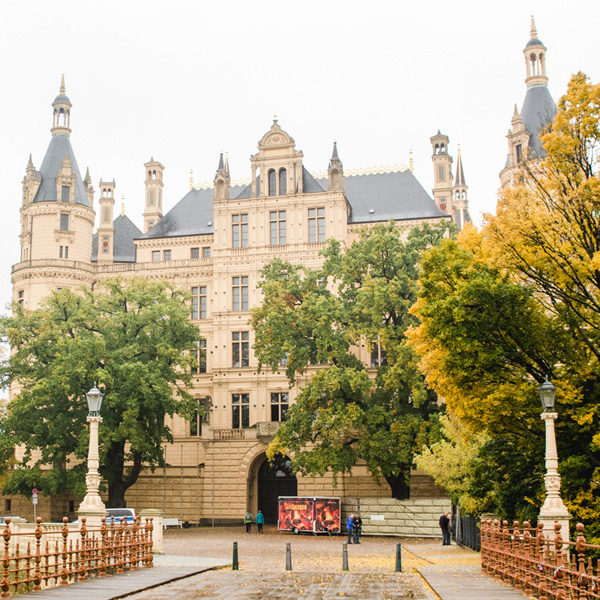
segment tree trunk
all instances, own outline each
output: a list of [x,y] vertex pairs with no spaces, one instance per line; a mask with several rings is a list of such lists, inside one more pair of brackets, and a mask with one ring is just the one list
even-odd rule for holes
[[109,482],[108,493],[108,507],[113,508],[122,508],[127,507],[127,503],[125,499],[125,493],[137,480],[142,468],[141,453],[134,453],[133,460],[133,465],[124,469],[121,463],[120,476],[117,481]]
[[395,475],[391,475],[384,477],[390,487],[392,497],[401,500],[405,500],[410,498],[410,471],[405,474]]

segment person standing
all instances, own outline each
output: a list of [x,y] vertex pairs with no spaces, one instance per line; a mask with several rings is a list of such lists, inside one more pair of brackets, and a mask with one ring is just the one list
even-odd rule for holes
[[247,511],[244,517],[244,522],[246,529],[246,533],[251,533],[251,527],[253,519],[253,514],[249,511]]
[[352,544],[352,540],[354,525],[354,514],[352,514],[347,517],[346,522],[348,540],[347,541],[348,544]]
[[257,529],[259,534],[264,533],[263,530],[264,520],[264,516],[261,510],[258,510],[258,512],[255,521],[257,525]]
[[441,515],[439,521],[439,525],[442,531],[443,539],[443,545],[451,545],[450,536],[450,521],[449,514],[450,513],[446,512]]
[[359,538],[362,532],[362,520],[359,513],[356,513],[353,518],[353,535],[354,543],[360,544]]

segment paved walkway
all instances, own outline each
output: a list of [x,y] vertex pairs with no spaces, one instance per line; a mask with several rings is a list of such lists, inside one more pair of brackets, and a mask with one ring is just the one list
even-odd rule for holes
[[[288,536],[269,531],[263,536],[246,536],[231,528],[213,530],[191,530],[174,532],[165,538],[165,548],[169,555],[154,557],[156,567],[26,595],[20,597],[45,599],[62,597],[66,600],[112,600],[129,597],[133,600],[234,600],[326,600],[342,597],[349,600],[398,600],[408,598],[424,600],[525,600],[524,594],[481,575],[479,554],[457,546],[443,547],[438,540],[401,540],[403,573],[393,573],[396,538],[364,538],[361,545],[348,547],[350,573],[341,572],[341,538],[316,538],[309,536]],[[237,540],[240,548],[240,571],[231,571],[231,540]],[[285,544],[291,541],[294,571],[285,572]],[[178,556],[179,551],[194,556]],[[211,570],[219,567],[230,567],[220,570]]]
[[509,586],[504,585],[482,574],[480,566],[480,554],[453,544],[449,547],[443,547],[438,541],[418,540],[403,540],[403,548],[428,563],[417,567],[418,572],[441,600],[523,600],[528,597]]

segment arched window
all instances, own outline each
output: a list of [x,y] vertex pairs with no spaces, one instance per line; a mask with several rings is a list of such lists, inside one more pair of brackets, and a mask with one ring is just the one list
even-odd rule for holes
[[269,196],[273,196],[277,195],[276,186],[276,174],[275,170],[271,169],[268,173],[268,194]]
[[282,195],[287,194],[287,172],[285,168],[281,168],[279,171],[279,194]]

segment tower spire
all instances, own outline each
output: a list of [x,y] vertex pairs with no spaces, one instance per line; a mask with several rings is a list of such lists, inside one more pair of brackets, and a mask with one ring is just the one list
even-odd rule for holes
[[464,174],[462,159],[461,154],[460,146],[459,144],[457,151],[456,173],[455,182],[455,186],[466,186],[466,182]]
[[531,23],[530,37],[523,51],[525,56],[526,66],[526,83],[528,88],[533,86],[540,85],[547,86],[548,78],[546,75],[545,54],[547,49],[538,37],[537,28],[532,14]]
[[60,135],[64,135],[69,136],[71,132],[70,125],[70,110],[72,105],[69,99],[66,95],[65,80],[64,73],[61,77],[61,81],[59,90],[59,94],[54,100],[52,104],[53,108],[53,126],[51,130],[53,136]]

